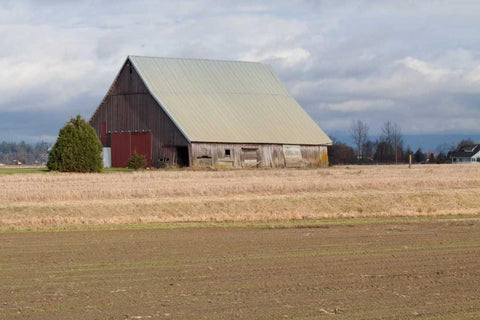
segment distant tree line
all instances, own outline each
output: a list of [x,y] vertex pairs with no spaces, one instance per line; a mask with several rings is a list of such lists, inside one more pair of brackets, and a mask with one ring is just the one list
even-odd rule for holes
[[0,144],[0,163],[5,164],[45,164],[48,159],[48,152],[49,144],[45,142],[41,142],[34,144],[29,144],[23,141],[19,142],[20,143],[2,141]]
[[369,136],[369,128],[367,124],[360,120],[354,120],[351,124],[349,132],[354,145],[353,148],[347,144],[333,138],[333,144],[329,149],[329,163],[333,165],[338,164],[381,164],[408,163],[410,153],[412,156],[412,163],[450,163],[453,152],[475,145],[474,141],[470,139],[462,140],[455,146],[445,146],[441,151],[436,153],[431,151],[425,152],[420,148],[415,151],[411,150],[408,146],[405,149],[402,133],[398,124],[387,120],[383,125],[379,139],[371,140]]

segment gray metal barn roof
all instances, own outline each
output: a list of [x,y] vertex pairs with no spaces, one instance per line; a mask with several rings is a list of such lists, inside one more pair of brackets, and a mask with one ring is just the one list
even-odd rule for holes
[[249,62],[162,58],[153,57],[129,56],[129,59],[154,97],[189,140],[195,142],[258,143],[293,144],[331,144],[331,140],[299,105],[276,76],[268,65]]

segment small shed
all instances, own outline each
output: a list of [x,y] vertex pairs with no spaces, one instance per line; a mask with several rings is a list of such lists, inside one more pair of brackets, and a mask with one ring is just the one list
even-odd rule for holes
[[235,167],[296,167],[324,165],[328,164],[327,147],[332,141],[295,100],[268,65],[252,62],[128,56],[109,90],[90,120],[104,146],[111,149],[111,166],[125,166],[126,160],[135,152],[146,155],[149,165],[157,167],[168,165],[191,166],[201,165]]

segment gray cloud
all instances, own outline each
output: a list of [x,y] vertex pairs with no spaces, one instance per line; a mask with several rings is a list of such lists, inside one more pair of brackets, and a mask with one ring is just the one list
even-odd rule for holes
[[352,119],[361,119],[371,124],[372,133],[378,132],[383,121],[395,120],[406,134],[450,132],[480,134],[480,128],[476,122],[480,115],[480,43],[478,39],[480,3],[473,1],[424,1],[420,2],[402,1],[385,2],[371,1],[261,1],[185,1],[161,2],[124,0],[107,3],[100,1],[3,1],[0,7],[0,129],[0,139],[17,140],[22,136],[34,140],[43,137],[54,137],[70,115],[79,113],[88,119],[100,102],[128,54],[249,60],[269,63],[309,114],[328,132],[346,131]]

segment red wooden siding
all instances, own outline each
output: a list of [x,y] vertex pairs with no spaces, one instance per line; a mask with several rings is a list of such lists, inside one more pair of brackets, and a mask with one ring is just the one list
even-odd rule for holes
[[131,140],[130,137],[130,133],[111,133],[111,155],[112,167],[126,167],[126,163],[130,156],[130,151],[131,147],[130,144]]
[[133,155],[134,151],[138,154],[144,155],[147,161],[147,167],[151,167],[152,163],[152,136],[151,132],[116,132],[111,134],[111,155],[112,167],[126,167],[127,160]]
[[107,123],[103,122],[101,124],[101,141],[103,145],[106,145],[107,141],[107,133],[106,124]]
[[[131,74],[128,61],[123,67],[104,100],[90,120],[91,125],[95,128],[100,139],[102,136],[102,123],[106,123],[107,137],[106,141],[102,141],[104,146],[112,146],[113,142],[108,143],[108,133],[127,131],[151,131],[152,135],[151,140],[151,161],[153,165],[158,166],[160,161],[168,158],[171,165],[176,158],[176,146],[188,146],[188,142],[180,131],[154,99],[149,93],[142,80],[132,66]],[[113,149],[112,152],[112,166],[114,165],[113,160]]]

